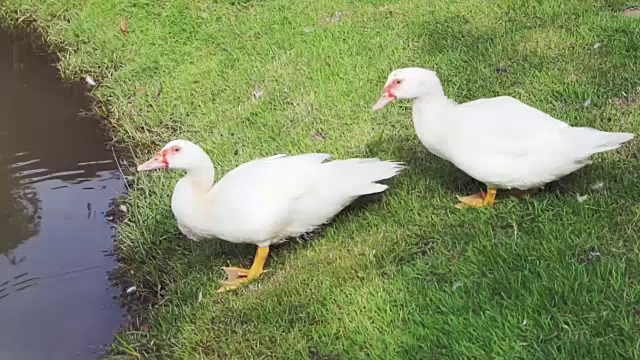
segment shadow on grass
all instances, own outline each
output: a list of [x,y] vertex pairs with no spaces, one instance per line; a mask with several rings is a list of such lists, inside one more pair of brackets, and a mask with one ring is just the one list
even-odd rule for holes
[[[433,182],[452,196],[452,201],[455,201],[455,195],[473,194],[479,191],[486,191],[486,185],[479,181],[474,179],[448,161],[441,159],[430,153],[419,143],[409,137],[402,137],[397,138],[391,137],[379,138],[367,144],[367,154],[386,153],[391,154],[395,158],[402,159],[406,163],[412,174],[420,180]],[[595,159],[594,163],[583,168],[560,179],[547,184],[541,192],[548,195],[563,197],[585,190],[585,186],[589,186],[594,184],[586,184],[582,179],[592,179],[596,174],[601,175],[602,168],[607,168],[613,173],[617,173],[621,175],[627,170],[623,162],[603,159]],[[506,197],[506,190],[498,191],[498,197]],[[407,189],[392,188],[389,190],[402,192]],[[593,166],[598,167],[599,171],[594,171]]]

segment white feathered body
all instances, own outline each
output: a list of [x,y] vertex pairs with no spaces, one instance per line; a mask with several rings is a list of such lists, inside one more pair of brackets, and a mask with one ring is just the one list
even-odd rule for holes
[[596,153],[616,149],[624,142],[633,138],[633,134],[605,132],[590,128],[573,127],[511,97],[501,97],[484,99],[458,104],[444,97],[416,99],[413,106],[414,126],[421,141],[430,152],[451,162],[467,174],[491,187],[504,188],[515,188],[523,190],[539,187],[579,169],[590,163],[590,157]]
[[193,240],[215,237],[236,243],[251,243],[260,246],[266,246],[303,234],[327,222],[359,196],[384,191],[388,186],[375,182],[395,176],[403,168],[402,164],[374,159],[350,159],[325,162],[332,155],[315,153],[292,156],[280,155],[255,160],[244,164],[232,170],[210,189],[210,184],[200,183],[198,177],[185,176],[176,184],[172,199],[172,210],[183,233]]

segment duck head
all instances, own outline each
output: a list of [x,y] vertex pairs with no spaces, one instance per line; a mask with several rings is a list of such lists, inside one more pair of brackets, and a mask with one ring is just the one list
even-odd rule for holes
[[439,79],[434,71],[422,68],[417,68],[404,68],[395,70],[389,74],[388,78],[382,90],[382,94],[377,103],[373,106],[372,111],[379,110],[391,102],[397,99],[414,99],[434,95],[443,95],[442,87]]
[[168,143],[149,160],[137,167],[138,172],[160,169],[175,169],[189,172],[203,169],[209,169],[211,165],[211,161],[207,154],[198,145],[186,140],[174,140]]

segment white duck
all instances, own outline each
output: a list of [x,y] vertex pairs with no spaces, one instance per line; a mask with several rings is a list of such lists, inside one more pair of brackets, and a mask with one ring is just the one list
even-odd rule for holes
[[228,276],[219,291],[232,290],[260,276],[269,251],[269,246],[303,234],[327,222],[359,196],[382,192],[388,187],[376,182],[396,176],[405,167],[399,163],[374,159],[350,159],[325,162],[332,155],[315,153],[292,156],[280,155],[253,160],[232,170],[214,185],[214,165],[204,150],[194,143],[183,140],[174,140],[165,145],[153,158],[138,167],[138,172],[166,168],[186,171],[186,175],[176,183],[172,197],[171,207],[180,229],[189,239],[217,238],[236,243],[250,243],[259,246],[251,269],[233,268],[224,268]]
[[396,99],[413,99],[413,122],[420,141],[430,152],[450,162],[472,177],[485,183],[488,189],[486,194],[482,192],[466,197],[457,196],[461,202],[458,207],[465,205],[479,207],[494,204],[497,188],[527,190],[541,187],[545,184],[577,170],[591,162],[590,157],[596,153],[616,149],[623,143],[633,138],[634,134],[603,132],[595,129],[573,127],[511,97],[506,96],[479,100],[458,104],[446,97],[436,72],[421,68],[402,68],[390,73],[379,100],[373,107],[374,111],[382,108]]

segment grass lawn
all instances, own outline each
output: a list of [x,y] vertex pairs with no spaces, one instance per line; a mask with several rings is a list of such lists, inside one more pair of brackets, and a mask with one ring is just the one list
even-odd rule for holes
[[[165,1],[143,0],[6,0],[0,5],[2,21],[34,23],[61,54],[60,68],[69,79],[91,74],[99,83],[94,93],[113,125],[114,135],[141,161],[170,139],[185,138],[200,143],[214,160],[219,175],[252,158],[280,153],[331,152],[340,158],[371,156],[408,162],[409,169],[391,182],[390,192],[351,207],[309,241],[274,247],[267,265],[270,270],[254,286],[235,293],[216,294],[224,264],[250,265],[256,248],[217,241],[193,243],[180,236],[170,210],[170,197],[178,172],[139,176],[128,199],[129,215],[120,230],[118,244],[123,263],[120,273],[138,288],[136,300],[145,304],[138,323],[117,336],[113,358],[176,359],[430,359],[611,359],[640,358],[640,141],[634,140],[616,152],[596,156],[594,164],[549,186],[542,195],[521,199],[500,197],[496,208],[456,210],[454,194],[473,194],[483,186],[425,150],[412,130],[410,102],[393,104],[376,113],[370,111],[389,72],[398,67],[419,66],[437,69],[448,95],[457,101],[509,94],[574,125],[637,133],[640,127],[640,17],[622,17],[622,9],[635,3],[621,0],[298,0],[181,0]],[[127,17],[128,37],[120,32],[121,17]]]

